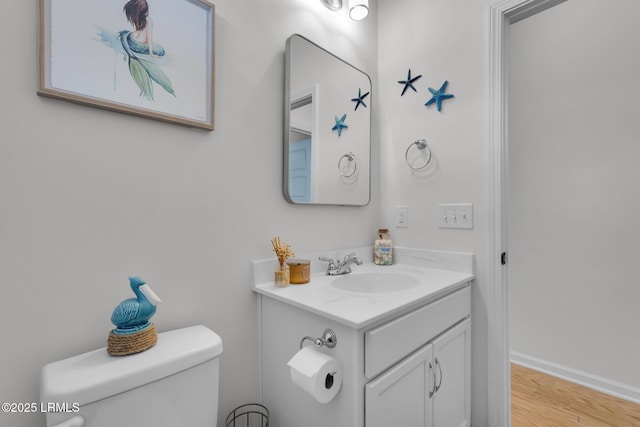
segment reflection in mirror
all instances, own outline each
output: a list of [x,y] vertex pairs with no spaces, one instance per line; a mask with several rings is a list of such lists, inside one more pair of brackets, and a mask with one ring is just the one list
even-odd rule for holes
[[283,189],[284,195],[289,202],[300,204],[367,205],[370,197],[370,118],[371,82],[366,74],[301,36],[294,34],[286,42],[285,84],[285,113]]

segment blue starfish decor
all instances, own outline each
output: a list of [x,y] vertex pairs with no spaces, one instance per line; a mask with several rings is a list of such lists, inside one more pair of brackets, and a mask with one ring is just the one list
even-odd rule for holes
[[413,83],[423,75],[419,75],[412,78],[411,75],[411,71],[409,68],[407,78],[406,80],[398,81],[398,83],[403,84],[404,84],[404,87],[402,91],[401,96],[403,96],[408,88],[410,88],[414,90],[414,92],[417,92],[416,88],[414,87]]
[[448,84],[448,81],[445,81],[440,88],[441,89],[436,90],[430,87],[427,89],[432,93],[432,98],[428,100],[425,104],[425,106],[429,106],[435,102],[437,107],[437,111],[441,111],[442,100],[452,98],[455,96],[452,94],[446,94],[444,93]]
[[335,126],[332,127],[332,130],[336,131],[337,130],[339,138],[341,135],[342,130],[348,128],[348,127],[344,122],[346,118],[346,113],[340,118],[339,119],[336,115],[335,118]]
[[367,108],[367,106],[364,101],[364,98],[368,96],[370,92],[364,93],[366,94],[361,94],[361,90],[359,87],[358,92],[358,96],[355,98],[351,99],[351,101],[356,102],[355,108],[354,111],[359,107],[357,106],[362,105],[366,108]]

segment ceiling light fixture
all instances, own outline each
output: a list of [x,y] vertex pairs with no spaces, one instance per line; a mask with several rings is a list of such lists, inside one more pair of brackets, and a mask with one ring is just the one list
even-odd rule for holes
[[349,0],[349,15],[352,19],[357,21],[362,20],[367,17],[369,11],[368,4],[368,0]]
[[329,9],[335,11],[339,10],[342,8],[343,4],[342,0],[321,0],[322,3]]

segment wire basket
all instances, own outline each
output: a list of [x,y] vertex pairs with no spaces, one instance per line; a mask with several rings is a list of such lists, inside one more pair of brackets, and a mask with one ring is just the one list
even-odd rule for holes
[[260,404],[252,403],[248,404],[242,405],[233,410],[226,418],[225,427],[269,427],[269,412],[267,408]]

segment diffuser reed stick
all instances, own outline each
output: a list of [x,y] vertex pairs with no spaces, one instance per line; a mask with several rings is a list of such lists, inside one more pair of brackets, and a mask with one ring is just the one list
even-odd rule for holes
[[283,244],[279,237],[274,237],[271,241],[275,252],[279,262],[282,267],[288,258],[295,256],[289,244]]

